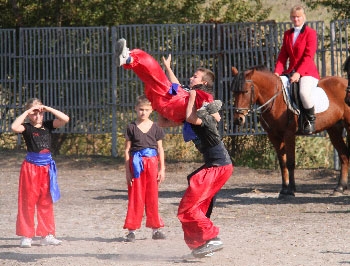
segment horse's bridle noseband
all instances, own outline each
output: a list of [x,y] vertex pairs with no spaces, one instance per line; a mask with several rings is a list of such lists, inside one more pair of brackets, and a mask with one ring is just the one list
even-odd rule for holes
[[[251,113],[255,113],[259,114],[264,112],[266,109],[261,112],[260,111],[269,104],[273,101],[274,101],[277,96],[281,93],[281,90],[276,92],[271,98],[262,105],[258,107],[254,107],[255,103],[254,105],[253,101],[255,94],[254,84],[253,80],[245,80],[246,84],[247,82],[251,83],[251,88],[250,107],[248,108],[239,108],[235,107],[234,110],[235,108],[234,112],[246,116],[250,115]],[[248,93],[248,90],[244,90],[246,91],[236,91],[236,93]]]
[[[236,113],[241,114],[245,116],[249,115],[252,112],[254,112],[253,103],[252,105],[255,91],[254,88],[254,84],[252,80],[247,80],[244,82],[251,82],[251,90],[250,107],[248,108],[236,108],[235,106],[234,111]],[[250,91],[246,90],[245,91],[241,90],[243,91],[236,91],[236,93],[247,93]]]

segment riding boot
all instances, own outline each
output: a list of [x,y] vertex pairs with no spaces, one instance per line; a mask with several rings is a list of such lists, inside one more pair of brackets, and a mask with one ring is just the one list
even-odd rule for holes
[[305,109],[305,117],[306,119],[304,123],[303,133],[307,135],[308,135],[312,134],[315,130],[315,121],[316,119],[314,107],[307,109]]

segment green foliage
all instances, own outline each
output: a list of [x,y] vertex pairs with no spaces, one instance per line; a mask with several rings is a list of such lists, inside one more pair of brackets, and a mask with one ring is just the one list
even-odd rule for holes
[[209,22],[244,22],[261,21],[266,20],[269,15],[271,11],[271,7],[265,8],[260,0],[248,1],[240,0],[236,1],[226,0],[222,0],[220,1],[210,1],[210,4],[205,8],[204,17],[204,21]]
[[263,169],[264,168],[269,169],[273,168],[275,169],[278,167],[275,152],[273,148],[266,135],[259,135],[255,136],[245,135],[243,136],[231,136],[224,139],[225,144],[230,154],[233,161],[236,166],[242,166],[259,169],[259,168]]
[[[226,147],[230,154],[235,166],[240,166],[258,169],[278,169],[278,164],[276,155],[274,150],[266,135],[250,136],[230,136],[223,139]],[[97,134],[99,135],[88,134],[55,134],[53,146],[56,149],[52,152],[55,154],[81,156],[111,156],[112,140],[111,134]],[[322,168],[330,168],[334,167],[333,158],[333,147],[330,142],[328,137],[297,137],[296,142],[296,167],[299,169]],[[197,151],[192,142],[185,143],[181,134],[166,134],[163,144],[167,162],[202,162],[202,155]],[[0,145],[2,149],[14,150],[17,146],[17,134],[0,134]],[[124,151],[125,139],[123,134],[118,134],[117,145],[117,155],[119,159],[124,158]],[[25,145],[22,139],[20,149],[25,151]]]
[[160,24],[183,23],[196,23],[215,22],[219,23],[228,22],[253,21],[260,21],[267,18],[272,8],[264,8],[260,0],[249,1],[241,0],[234,1],[230,0],[181,0],[177,1],[169,0],[140,0],[135,3],[125,0],[72,0],[68,1],[64,0],[49,1],[19,0],[0,0],[0,7],[2,11],[0,19],[0,27],[4,28],[23,27],[85,26],[110,26],[130,24]]
[[350,1],[346,0],[302,0],[306,5],[312,9],[315,9],[320,6],[325,7],[326,7],[328,11],[332,14],[332,18],[336,20],[347,19],[349,19],[350,15]]
[[[253,136],[247,135],[245,136],[233,136],[225,138],[225,144],[233,159],[235,165],[259,169],[278,169],[279,165],[275,151],[272,145],[266,135]],[[334,166],[333,161],[333,147],[330,142],[328,137],[296,137],[296,167],[300,169],[311,168],[330,168]]]
[[296,142],[296,167],[303,169],[320,167],[325,168],[330,168],[334,166],[333,151],[334,149],[328,137],[297,137]]

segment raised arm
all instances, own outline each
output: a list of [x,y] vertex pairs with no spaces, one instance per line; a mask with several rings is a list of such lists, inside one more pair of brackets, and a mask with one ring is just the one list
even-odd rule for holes
[[169,53],[168,58],[165,58],[163,55],[162,60],[165,67],[166,71],[168,77],[172,84],[173,83],[180,84],[179,80],[177,78],[173,72],[170,65],[171,65],[171,53],[170,55]]
[[54,121],[53,122],[53,126],[54,128],[58,128],[63,126],[67,123],[69,122],[69,117],[65,114],[62,112],[51,107],[46,106],[42,105],[43,106],[39,106],[43,109],[41,110],[44,111],[52,113],[55,117]]
[[12,124],[11,126],[11,130],[15,133],[22,133],[25,129],[23,125],[24,122],[28,115],[35,110],[39,109],[36,107],[38,106],[34,106],[29,109],[25,111],[19,116],[18,116]]

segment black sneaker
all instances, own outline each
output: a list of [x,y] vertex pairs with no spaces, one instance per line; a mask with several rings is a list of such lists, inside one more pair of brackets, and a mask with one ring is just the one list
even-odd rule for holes
[[197,248],[192,251],[192,255],[197,258],[201,258],[209,256],[212,256],[214,252],[222,249],[223,247],[223,242],[219,239],[221,238],[216,237],[206,242],[207,243]]
[[157,232],[153,233],[152,238],[153,240],[157,240],[166,239],[166,238],[165,234],[160,231],[155,231]]
[[135,242],[135,233],[133,232],[131,232],[127,234],[126,237],[125,242]]

